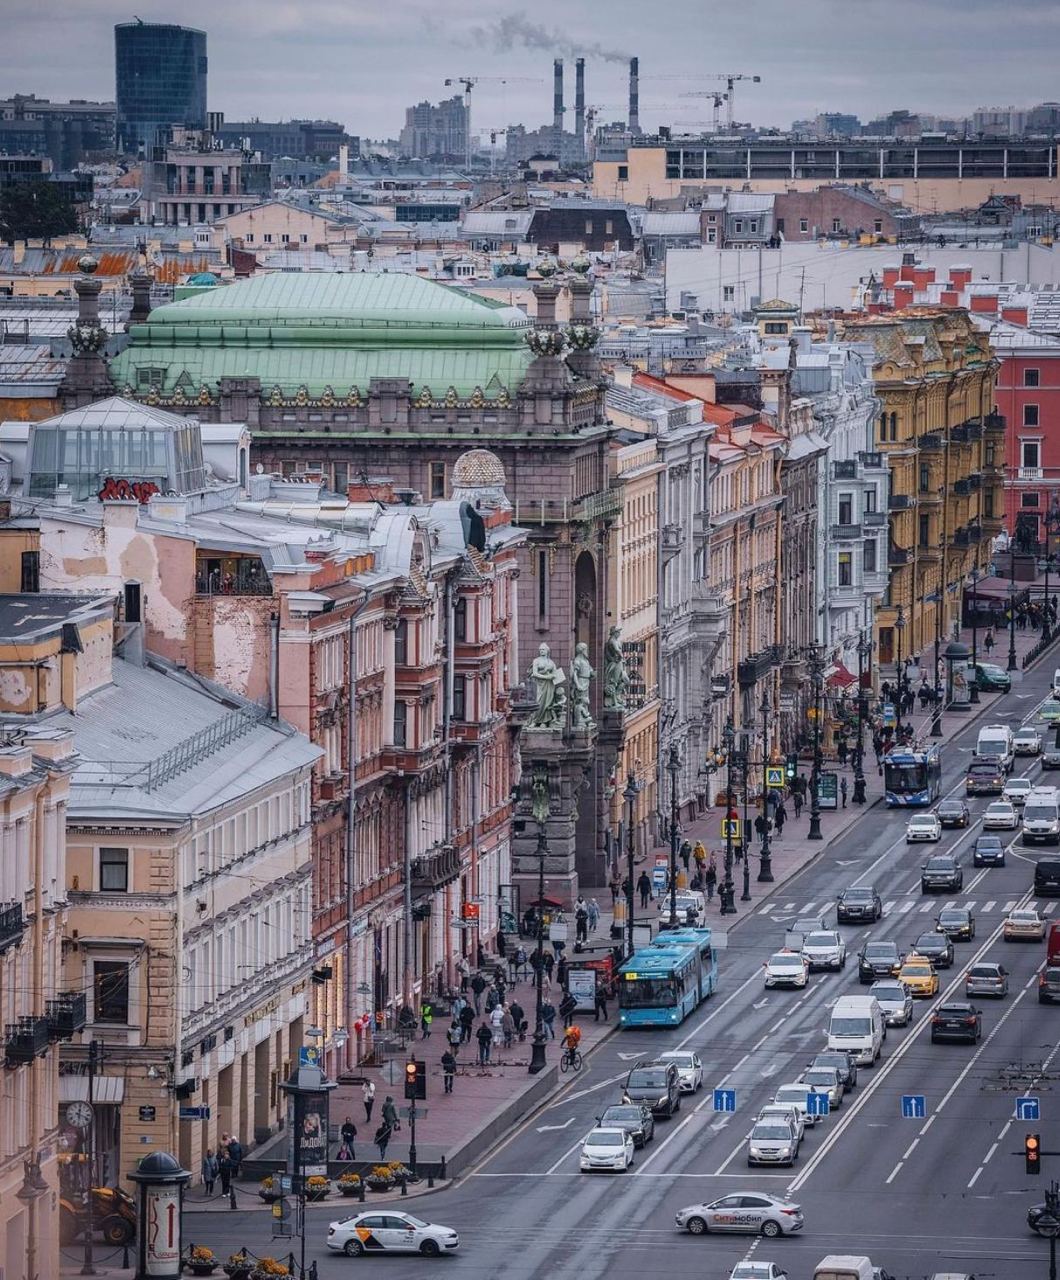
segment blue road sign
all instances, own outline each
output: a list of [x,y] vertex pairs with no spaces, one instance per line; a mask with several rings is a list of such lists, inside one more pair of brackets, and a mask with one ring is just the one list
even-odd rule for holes
[[903,1118],[919,1119],[926,1117],[926,1101],[924,1095],[901,1095],[901,1113]]
[[718,1112],[736,1112],[736,1089],[715,1088],[713,1092],[713,1111]]
[[830,1109],[830,1104],[828,1095],[820,1092],[812,1091],[807,1094],[807,1114],[813,1116],[828,1116]]
[[1038,1121],[1040,1117],[1040,1098],[1033,1096],[1024,1096],[1016,1099],[1016,1118],[1021,1121]]
[[179,1120],[209,1120],[211,1113],[209,1106],[189,1106],[189,1107],[179,1107]]

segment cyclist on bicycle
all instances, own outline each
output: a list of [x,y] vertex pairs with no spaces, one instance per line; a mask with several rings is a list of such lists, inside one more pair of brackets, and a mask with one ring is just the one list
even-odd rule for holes
[[579,1027],[572,1024],[566,1031],[563,1037],[562,1044],[567,1053],[572,1057],[579,1048],[581,1033]]

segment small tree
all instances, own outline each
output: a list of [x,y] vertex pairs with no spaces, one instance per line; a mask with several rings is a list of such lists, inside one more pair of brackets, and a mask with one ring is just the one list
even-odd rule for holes
[[0,189],[0,238],[11,245],[15,240],[40,239],[47,247],[53,237],[72,233],[78,231],[78,219],[76,211],[67,193],[59,184],[47,181],[15,182]]

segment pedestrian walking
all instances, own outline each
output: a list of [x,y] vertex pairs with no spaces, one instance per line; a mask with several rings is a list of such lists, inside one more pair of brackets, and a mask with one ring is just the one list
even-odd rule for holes
[[768,820],[762,814],[758,814],[754,821],[755,832],[758,837],[760,842],[764,842],[767,829]]
[[553,953],[544,952],[543,962],[545,971],[545,976],[551,985],[553,972],[555,965],[555,957]]
[[782,800],[779,799],[774,809],[774,821],[777,837],[780,838],[783,832],[783,828],[787,818],[786,809]]
[[348,1152],[343,1158],[349,1160],[355,1160],[355,1142],[357,1130],[351,1116],[346,1116],[340,1130],[340,1135],[344,1149]]
[[796,791],[793,795],[793,805],[796,821],[800,818],[803,806],[803,800],[801,792]]
[[401,1127],[393,1097],[388,1094],[385,1098],[382,1109],[382,1119],[384,1123],[388,1124],[393,1132],[399,1131]]
[[565,958],[561,957],[556,968],[556,980],[562,989],[566,990],[568,983],[569,966]]
[[711,853],[705,876],[706,889],[708,902],[712,901],[717,884],[718,876],[715,854]]
[[692,853],[692,847],[689,841],[685,840],[681,844],[679,852],[686,874],[690,871],[690,861]]
[[479,1048],[479,1066],[484,1066],[489,1063],[493,1042],[493,1032],[489,1023],[483,1020],[476,1034]]
[[516,948],[516,974],[524,979],[528,976],[528,958],[527,953],[524,947],[521,945]]
[[441,1063],[443,1073],[444,1093],[450,1095],[453,1091],[453,1085],[457,1064],[455,1055],[451,1050],[447,1050],[442,1054]]
[[637,890],[640,896],[640,903],[642,911],[647,909],[649,900],[651,895],[651,882],[645,871],[642,871],[637,882]]
[[460,982],[460,988],[461,992],[466,993],[469,987],[470,975],[470,967],[466,956],[461,956],[455,965]]
[[599,924],[600,913],[600,909],[596,898],[591,898],[587,904],[589,932],[594,934]]
[[509,1006],[505,1005],[503,1008],[503,1014],[501,1024],[501,1028],[503,1039],[503,1044],[506,1049],[511,1048],[515,1034],[516,1026],[515,1021]]
[[214,1195],[214,1185],[219,1173],[219,1163],[211,1147],[207,1149],[201,1161],[201,1175],[204,1187],[204,1194],[208,1197]]
[[421,1037],[424,1041],[430,1037],[433,1019],[433,1009],[431,1005],[425,1002],[421,1008],[421,1029],[422,1035]]
[[573,1021],[573,1017],[577,1007],[577,1000],[571,993],[567,992],[561,1001],[559,1008],[559,1012],[563,1020],[564,1027],[569,1027]]
[[460,1014],[459,1020],[461,1036],[460,1043],[470,1043],[472,1036],[472,1029],[475,1015],[470,1005],[465,1004]]
[[480,1016],[482,998],[487,986],[487,982],[480,972],[476,972],[470,983],[474,1005],[475,1014]]
[[451,1024],[446,1033],[446,1039],[449,1047],[454,1054],[458,1053],[459,1047],[463,1040],[463,1033],[462,1028],[458,1020],[454,1019]]
[[375,1085],[373,1081],[369,1080],[364,1083],[362,1091],[362,1095],[365,1112],[366,1124],[371,1121],[374,1104],[375,1094]]
[[542,1020],[545,1031],[549,1038],[555,1039],[554,1021],[556,1016],[556,1010],[554,1005],[550,1001],[546,1001],[542,1006]]
[[992,630],[988,630],[984,639],[983,644],[988,656],[990,655],[995,643]]
[[508,1008],[512,1016],[516,1033],[520,1041],[525,1040],[526,1024],[526,1020],[525,1013],[521,1005],[517,1001],[513,1001]]
[[845,776],[840,779],[840,791],[842,806],[845,809],[847,805],[847,781]]
[[696,864],[697,871],[701,876],[705,874],[706,859],[707,857],[706,851],[701,841],[697,840],[693,848],[693,857]]
[[220,1145],[217,1162],[222,1194],[228,1196],[231,1190],[232,1164],[228,1152],[228,1145]]
[[229,1161],[231,1168],[231,1175],[234,1179],[239,1176],[241,1164],[244,1157],[242,1146],[237,1137],[234,1135],[228,1141],[227,1148]]
[[603,984],[599,984],[596,990],[594,1004],[594,1021],[598,1021],[602,1018],[604,1021],[608,1021],[607,992],[606,988]]
[[493,1044],[500,1045],[502,1038],[502,1030],[504,1014],[504,1004],[498,1003],[491,1012],[490,1017],[490,1025],[492,1030]]
[[837,754],[839,763],[841,767],[845,767],[848,756],[848,747],[845,738],[840,738],[837,748]]
[[376,1145],[379,1151],[380,1162],[385,1162],[387,1148],[393,1132],[392,1127],[384,1122],[378,1126],[375,1132],[374,1139]]
[[576,941],[585,943],[588,938],[588,922],[589,918],[587,905],[579,899],[579,904],[576,909],[575,915],[576,927]]

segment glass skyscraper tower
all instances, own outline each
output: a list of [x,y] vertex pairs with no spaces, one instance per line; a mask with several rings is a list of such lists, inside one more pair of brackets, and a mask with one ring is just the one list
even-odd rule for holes
[[143,152],[147,155],[173,124],[204,130],[207,122],[207,37],[204,31],[167,24],[151,24],[138,21],[115,25],[117,138],[119,151],[134,155]]

